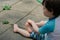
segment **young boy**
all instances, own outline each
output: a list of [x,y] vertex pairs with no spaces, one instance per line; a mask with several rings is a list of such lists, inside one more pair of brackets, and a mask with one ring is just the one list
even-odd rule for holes
[[[47,22],[43,21],[42,21],[39,23],[35,23],[34,21],[30,20],[27,21],[25,25],[27,30],[26,30],[19,28],[17,24],[14,24],[14,32],[18,32],[23,35],[23,36],[32,38],[38,40],[60,40],[60,33],[59,29],[60,29],[58,25],[58,27],[54,25],[56,25],[56,21],[55,23],[57,17],[59,17],[60,13],[60,0],[43,0],[43,4],[42,2],[43,5],[44,15],[50,18],[49,19]],[[58,28],[58,29],[57,30],[57,28]],[[48,35],[45,35],[46,34]]]

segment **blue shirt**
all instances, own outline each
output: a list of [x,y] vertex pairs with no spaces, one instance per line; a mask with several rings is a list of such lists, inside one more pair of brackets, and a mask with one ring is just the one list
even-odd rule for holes
[[44,35],[46,32],[48,34],[54,31],[55,25],[55,17],[50,19],[49,19],[47,23],[39,28],[38,32],[41,34],[38,34],[34,32],[31,33],[31,37],[36,39],[37,40],[44,40],[45,36]]
[[55,18],[51,18],[53,19],[49,19],[47,23],[41,27],[40,27],[38,31],[41,33],[39,34],[42,34],[49,33],[54,31],[55,23]]

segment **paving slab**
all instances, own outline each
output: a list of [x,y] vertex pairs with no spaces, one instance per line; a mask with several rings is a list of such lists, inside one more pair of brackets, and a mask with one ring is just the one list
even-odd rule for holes
[[17,10],[9,10],[7,11],[1,12],[0,15],[0,33],[1,33],[7,30],[7,29],[11,26],[2,24],[4,20],[10,21],[9,22],[9,24],[13,24],[17,22],[17,21],[22,19],[22,18],[29,13]]
[[2,9],[3,9],[1,5],[0,6],[0,11],[2,11]]
[[22,1],[20,0],[0,0],[0,11],[3,10],[3,6],[6,5],[12,5],[17,4],[15,3]]
[[4,25],[0,23],[0,35],[4,33],[6,31],[12,26],[8,24],[6,25],[7,24]]
[[1,35],[0,36],[0,40],[30,40],[32,39],[26,38],[24,37],[19,34],[13,32],[13,27],[11,28]]
[[35,2],[33,1],[35,0],[23,0],[23,1],[18,3],[12,7],[12,10],[19,10],[24,11],[28,11],[28,12],[35,8],[38,4]]
[[[26,5],[25,3],[20,4],[21,2],[19,4],[22,6],[18,7],[17,6],[15,11],[15,9],[13,9],[4,11],[0,13],[0,23],[2,24],[1,27],[2,32],[1,30],[0,33],[2,33],[7,30],[10,26],[8,25],[4,25],[3,26],[2,21],[7,20],[11,23],[8,24],[13,24],[17,22],[17,21],[22,19],[22,18],[26,16],[24,15],[30,14],[31,10],[32,12],[33,10],[37,5],[35,5],[35,7],[31,4],[29,8],[26,7],[30,5]],[[18,8],[20,9],[21,7],[21,10],[19,10],[16,9]],[[16,5],[18,6],[20,5]],[[25,8],[24,6],[25,4]],[[32,5],[32,6],[31,7],[31,5]],[[15,6],[14,5],[14,7],[15,7]],[[4,26],[5,26],[5,27],[4,28]],[[6,28],[6,29],[5,30],[5,28]],[[4,30],[3,31],[3,29],[4,29]]]
[[6,4],[12,5],[13,4],[17,2],[23,1],[21,0],[0,0],[0,5],[2,5],[2,6]]
[[22,3],[29,4],[31,5],[32,4],[38,4],[37,0],[21,0],[24,2]]
[[[20,27],[24,28],[24,26],[25,22],[29,19],[31,19],[37,22],[41,21],[42,20],[46,20],[47,19],[43,14],[42,5],[37,3],[35,0],[21,0],[23,1],[16,4],[14,6],[13,5],[11,10],[7,10],[0,13],[0,40],[30,40],[30,39],[23,37],[20,35],[13,32],[13,27],[9,24],[13,24],[17,22],[17,23],[19,26]],[[10,23],[6,25],[4,24],[3,26],[2,21],[5,21],[3,20],[8,20]],[[9,1],[7,0],[0,0],[3,1]],[[13,0],[12,2],[14,2]],[[9,2],[10,4],[10,1]],[[30,15],[27,15],[28,14]]]
[[[21,3],[21,2],[17,4],[12,8],[15,8],[7,11],[3,11],[5,12],[0,13],[1,17],[0,15],[0,22],[1,22],[6,19],[7,20],[11,23],[15,23],[20,17],[24,17],[26,14],[32,12],[30,11],[34,11],[32,10],[38,6],[36,5],[34,6],[35,3],[34,2],[32,6],[31,2],[30,4]],[[17,7],[16,8],[16,6],[17,6]],[[19,8],[19,6],[20,6],[20,7]],[[28,9],[28,7],[29,7],[29,8]],[[15,9],[16,9],[16,10],[15,11]]]
[[10,11],[5,11],[0,13],[1,14],[0,17],[0,22],[5,21],[3,20],[8,20],[10,23],[11,24],[15,23],[16,21],[22,18],[29,13],[26,12],[17,10],[8,10]]
[[24,26],[26,21],[29,19],[34,20],[36,22],[40,22],[41,20],[45,20],[43,21],[47,20],[47,16],[46,18],[43,14],[43,11],[42,6],[38,6],[35,10],[31,12],[31,14],[26,17],[22,20],[17,23],[19,26],[25,28]]

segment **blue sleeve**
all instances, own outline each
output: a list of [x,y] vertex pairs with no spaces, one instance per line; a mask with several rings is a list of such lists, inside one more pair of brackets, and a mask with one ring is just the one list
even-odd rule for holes
[[43,26],[39,28],[38,32],[42,34],[49,33],[49,32],[53,32],[55,25],[55,21],[54,20],[49,22],[48,22]]

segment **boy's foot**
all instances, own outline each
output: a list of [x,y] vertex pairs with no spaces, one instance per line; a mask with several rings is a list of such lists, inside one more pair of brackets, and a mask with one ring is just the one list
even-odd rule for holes
[[18,32],[19,27],[18,26],[17,24],[14,24],[14,30],[12,31],[17,32]]

